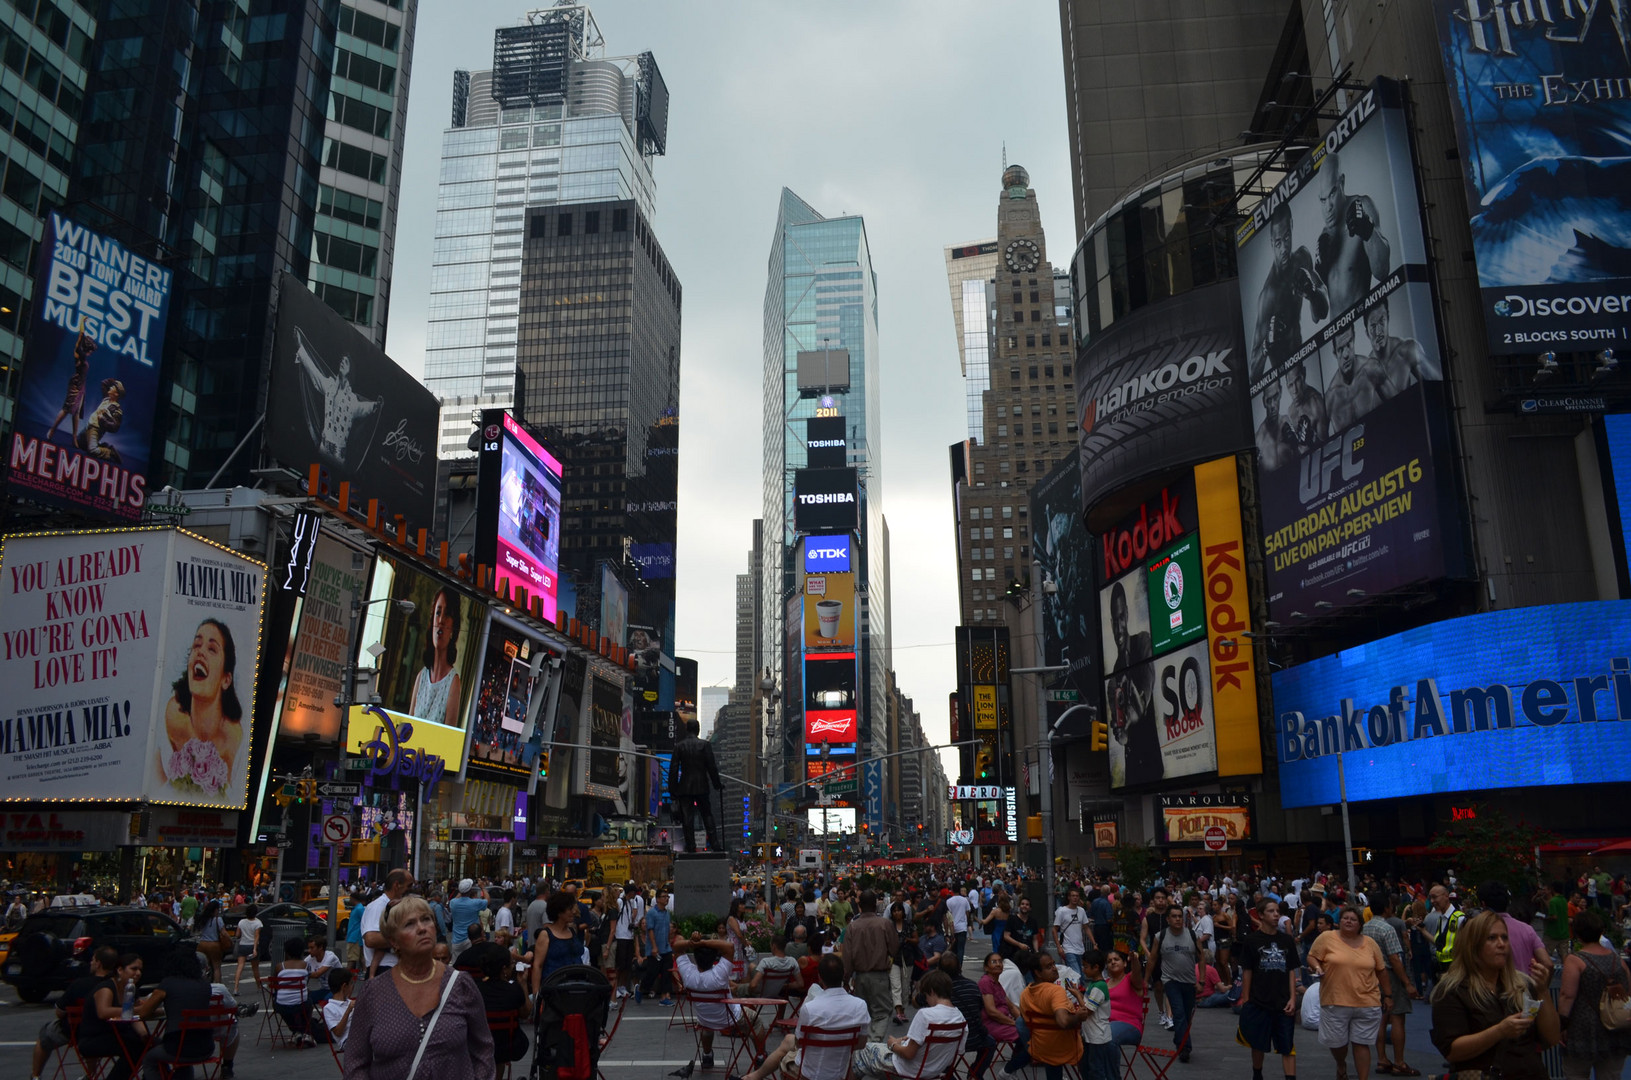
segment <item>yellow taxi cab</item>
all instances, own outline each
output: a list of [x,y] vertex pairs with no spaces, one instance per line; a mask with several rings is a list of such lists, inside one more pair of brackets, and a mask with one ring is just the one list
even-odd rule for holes
[[[349,894],[343,892],[339,895],[337,909],[339,921],[338,928],[338,933],[343,935],[348,928],[348,920],[350,912],[354,905]],[[329,902],[328,897],[320,897],[307,901],[302,906],[312,912],[321,920],[326,921],[328,916]]]

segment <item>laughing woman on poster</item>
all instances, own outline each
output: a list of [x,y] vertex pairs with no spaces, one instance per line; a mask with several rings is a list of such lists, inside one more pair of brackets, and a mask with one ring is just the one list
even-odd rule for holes
[[234,689],[237,652],[231,632],[224,623],[212,618],[200,622],[189,650],[185,670],[173,685],[174,692],[165,709],[167,744],[160,744],[156,772],[174,789],[214,796],[220,794],[234,774],[234,762],[243,740],[242,707]]
[[430,637],[424,652],[424,666],[415,681],[409,711],[413,716],[454,727],[460,726],[459,710],[462,697],[459,676],[454,669],[457,653],[461,607],[457,593],[445,586],[436,593],[431,609]]

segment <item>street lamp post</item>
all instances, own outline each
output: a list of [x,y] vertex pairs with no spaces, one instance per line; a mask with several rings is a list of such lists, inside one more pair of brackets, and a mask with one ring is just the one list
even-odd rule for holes
[[766,668],[761,676],[760,685],[765,711],[765,726],[769,750],[766,755],[766,784],[763,790],[765,805],[765,828],[763,838],[763,885],[767,908],[773,911],[775,907],[774,890],[771,872],[775,832],[774,819],[781,753],[781,739],[776,723],[776,708],[780,695],[770,670]]

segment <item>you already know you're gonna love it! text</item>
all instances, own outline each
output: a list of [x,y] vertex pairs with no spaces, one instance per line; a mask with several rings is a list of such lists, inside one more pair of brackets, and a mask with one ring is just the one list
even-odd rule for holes
[[239,809],[245,802],[253,698],[262,630],[264,565],[178,528],[149,528],[78,533],[23,534],[7,537],[0,549],[0,684],[6,687],[5,711],[0,712],[0,800],[130,800]]

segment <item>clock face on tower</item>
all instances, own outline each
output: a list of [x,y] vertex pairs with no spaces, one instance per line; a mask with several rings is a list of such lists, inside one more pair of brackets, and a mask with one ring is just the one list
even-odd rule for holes
[[1010,242],[1005,249],[1005,262],[1011,272],[1028,272],[1034,270],[1040,262],[1040,249],[1034,241],[1022,238]]

